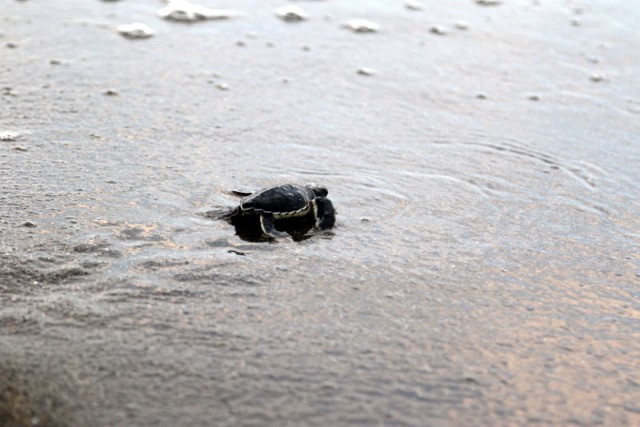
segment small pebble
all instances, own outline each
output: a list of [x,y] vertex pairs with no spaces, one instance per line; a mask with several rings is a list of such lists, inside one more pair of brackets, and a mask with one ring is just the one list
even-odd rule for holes
[[225,91],[229,90],[229,85],[225,83],[218,83],[217,85],[216,83],[216,88],[218,88],[220,90]]
[[200,5],[193,4],[186,0],[169,0],[168,5],[158,11],[158,15],[163,19],[184,22],[192,22],[206,20],[214,20],[229,19],[238,15],[238,12],[231,10],[213,9]]
[[49,63],[52,65],[60,65],[61,63],[61,61],[56,59],[51,59]]
[[36,224],[30,221],[27,221],[21,224],[22,227],[33,228],[37,226]]
[[592,74],[590,78],[592,82],[600,82],[604,80],[604,76],[600,75],[602,74]]
[[108,89],[102,93],[107,96],[117,96],[118,94],[119,93],[115,90],[111,89]]
[[309,46],[305,45],[300,48],[304,51],[309,51],[312,49]]
[[143,39],[151,37],[156,33],[146,24],[139,22],[130,24],[123,24],[116,27],[116,31],[121,35],[129,39]]
[[415,10],[415,11],[423,9],[422,8],[422,3],[416,0],[406,0],[405,3],[405,7],[410,10]]
[[349,29],[353,31],[353,32],[362,33],[377,32],[380,28],[380,24],[364,19],[351,19],[353,20],[346,21],[343,25],[344,27]]
[[6,42],[6,47],[9,48],[13,48],[11,49],[16,48],[20,46],[16,43],[12,42],[8,42],[7,44]]
[[437,26],[433,26],[429,29],[432,34],[441,35],[446,35],[447,32],[446,31],[443,27],[439,26],[435,25]]
[[17,141],[20,137],[22,135],[18,132],[12,131],[0,131],[0,141],[7,142]]
[[275,46],[274,42],[268,41],[270,42],[267,42],[265,43],[266,47],[270,47],[271,48]]
[[308,19],[308,15],[303,9],[298,6],[292,5],[289,5],[278,8],[275,13],[277,17],[287,22],[299,22]]
[[477,99],[483,99],[481,100],[487,99],[487,95],[484,93],[480,93],[476,94],[476,96]]
[[472,384],[480,384],[479,381],[474,378],[470,376],[467,376],[463,378],[464,382]]
[[375,72],[373,69],[365,67],[361,67],[357,70],[357,74],[367,76],[371,76],[375,74]]
[[467,22],[463,21],[456,21],[454,25],[456,29],[461,30],[467,30],[469,29],[469,25]]
[[493,6],[501,4],[501,0],[476,0],[476,2],[478,5],[487,6]]
[[237,42],[236,40],[236,45],[241,47],[245,47],[246,45],[246,43],[242,40],[238,40]]
[[425,364],[421,366],[423,367],[418,368],[421,370],[428,373],[432,373],[434,370],[434,368],[427,364]]
[[529,95],[528,98],[529,100],[534,101],[539,101],[540,99],[541,98],[537,95]]
[[581,21],[579,19],[575,18],[574,17],[571,21],[571,25],[575,27],[581,26]]

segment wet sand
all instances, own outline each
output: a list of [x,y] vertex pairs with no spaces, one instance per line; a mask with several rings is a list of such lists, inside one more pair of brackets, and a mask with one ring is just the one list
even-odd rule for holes
[[[229,19],[184,23],[159,18],[160,1],[69,1],[44,7],[40,2],[0,0],[0,424],[9,426],[338,425],[640,425],[640,202],[640,63],[637,7],[619,0],[598,6],[576,1],[507,1],[491,6],[460,0],[410,10],[402,1],[297,1],[308,19],[289,23],[275,15],[282,2],[223,1],[204,5],[241,12]],[[252,190],[285,181],[326,185],[339,214],[335,230],[298,242],[245,242],[226,223],[209,219],[203,213],[235,205],[230,189]],[[138,41],[117,33],[118,25],[144,22],[154,34]],[[380,25],[376,32],[356,33],[341,24],[361,18]]]

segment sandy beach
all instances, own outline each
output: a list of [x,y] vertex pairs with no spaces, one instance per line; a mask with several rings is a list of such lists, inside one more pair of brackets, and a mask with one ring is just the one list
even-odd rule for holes
[[[197,1],[193,4],[155,0],[71,0],[52,2],[0,0],[0,426],[359,426],[640,425],[640,50],[640,10],[632,2],[560,0],[446,1]],[[286,182],[325,185],[338,213],[335,228],[300,241],[245,241],[227,222],[211,219],[207,212],[232,208],[239,202],[232,190],[252,191]]]

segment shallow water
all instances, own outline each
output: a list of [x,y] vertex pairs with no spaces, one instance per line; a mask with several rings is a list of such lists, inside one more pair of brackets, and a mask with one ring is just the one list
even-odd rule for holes
[[[637,10],[623,1],[591,6],[576,2],[511,2],[490,8],[459,0],[444,8],[424,1],[422,11],[407,10],[401,2],[298,2],[310,18],[300,23],[285,23],[273,14],[282,3],[240,1],[206,5],[245,12],[225,22],[175,23],[158,18],[159,1],[80,2],[49,6],[4,0],[1,5],[0,132],[19,132],[16,140],[0,141],[0,368],[27,378],[37,370],[55,392],[34,390],[31,381],[11,385],[56,400],[61,414],[35,400],[29,408],[41,418],[72,425],[190,425],[379,425],[640,424],[640,304],[640,147],[637,141],[640,98]],[[234,206],[233,189],[253,189],[284,182],[323,184],[339,213],[335,230],[295,243],[249,243],[238,238],[229,224],[204,217],[203,212]],[[126,40],[114,30],[119,24],[145,22],[157,33],[147,40]],[[357,17],[381,24],[377,34],[355,34],[340,25]],[[434,25],[447,29],[445,36],[429,33]],[[376,72],[368,77],[357,73],[363,66]],[[467,22],[468,30],[455,29],[458,21]]]

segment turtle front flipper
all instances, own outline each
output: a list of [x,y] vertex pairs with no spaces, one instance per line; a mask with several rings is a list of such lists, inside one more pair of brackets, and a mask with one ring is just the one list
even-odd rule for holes
[[260,223],[262,230],[264,234],[273,238],[288,238],[289,236],[288,234],[277,230],[275,227],[275,220],[273,214],[261,212],[260,215]]
[[316,221],[315,225],[317,229],[321,230],[325,230],[329,229],[333,227],[335,223],[335,210],[331,201],[328,199],[322,197],[318,197],[313,201],[314,207],[314,213]]

